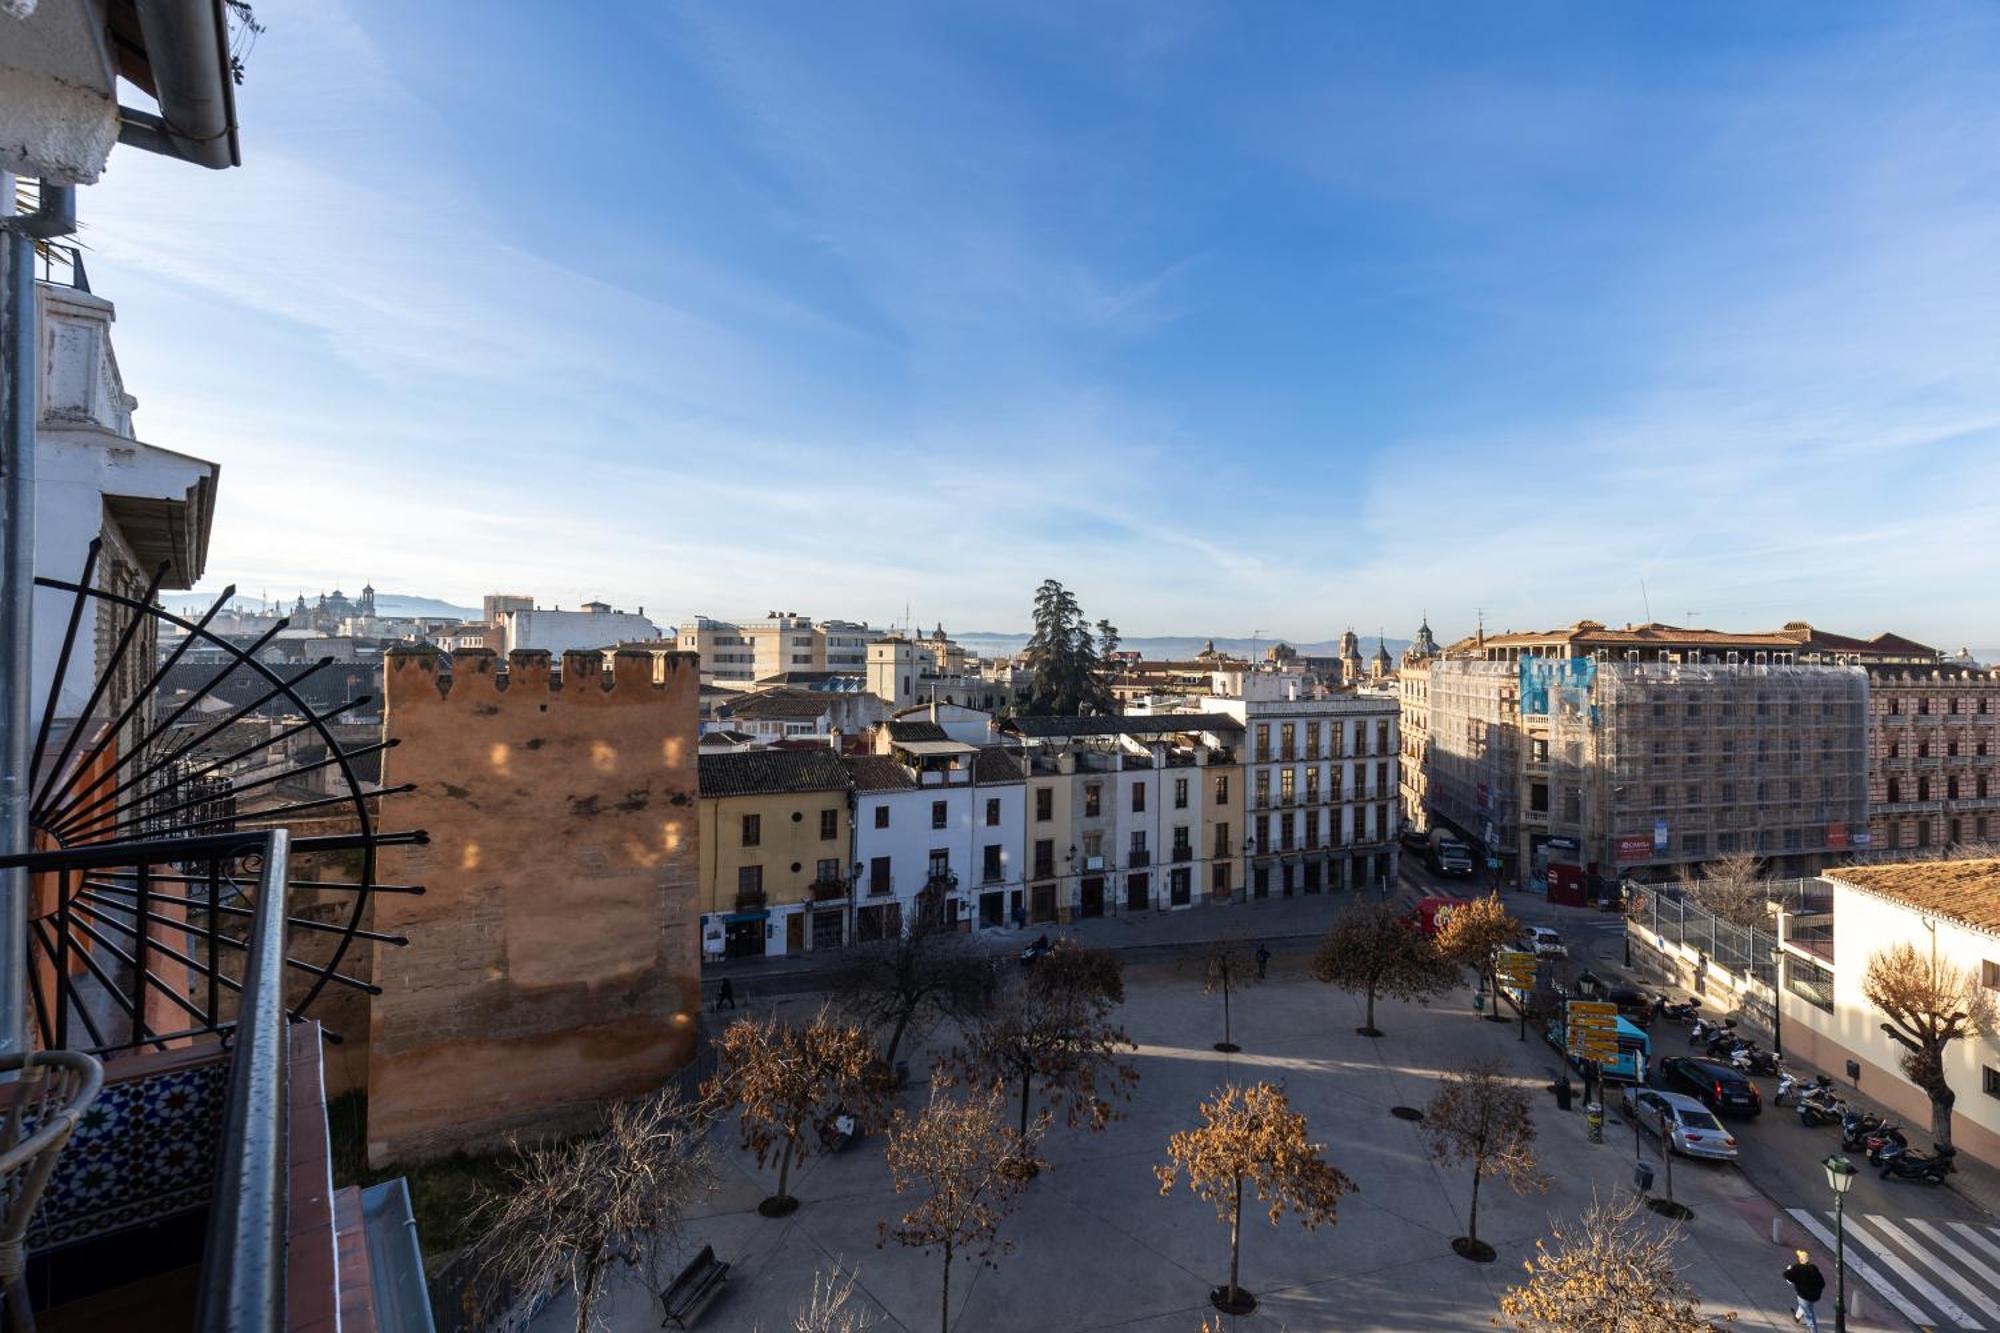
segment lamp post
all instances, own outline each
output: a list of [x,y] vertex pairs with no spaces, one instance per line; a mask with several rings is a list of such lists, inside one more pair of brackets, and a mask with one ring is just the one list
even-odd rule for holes
[[[1782,1042],[1782,1011],[1784,956],[1783,947],[1775,947],[1771,950],[1773,966],[1773,1051],[1775,1056],[1782,1060],[1784,1054]],[[1782,914],[1780,920],[1782,930]]]
[[1844,1264],[1844,1200],[1856,1174],[1856,1169],[1846,1156],[1835,1154],[1823,1159],[1822,1164],[1836,1201],[1836,1282],[1835,1333],[1846,1333],[1845,1273]]

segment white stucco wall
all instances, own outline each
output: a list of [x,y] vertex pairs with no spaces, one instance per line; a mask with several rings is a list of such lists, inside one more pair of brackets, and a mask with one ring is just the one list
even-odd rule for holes
[[659,639],[659,628],[647,617],[633,613],[568,611],[538,609],[511,612],[506,615],[508,650],[543,650],[557,656],[568,651],[610,648],[622,642]]

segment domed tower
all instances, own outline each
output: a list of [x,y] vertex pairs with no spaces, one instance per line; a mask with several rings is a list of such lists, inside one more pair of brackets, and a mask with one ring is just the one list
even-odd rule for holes
[[1378,632],[1378,647],[1371,659],[1370,668],[1371,677],[1377,680],[1385,679],[1393,669],[1393,662],[1386,649],[1385,638]]
[[1351,627],[1342,634],[1339,644],[1342,684],[1349,685],[1357,683],[1363,674],[1363,664],[1356,633]]
[[1411,664],[1438,656],[1439,649],[1431,629],[1428,625],[1426,613],[1410,645],[1405,651],[1403,658],[1404,664]]

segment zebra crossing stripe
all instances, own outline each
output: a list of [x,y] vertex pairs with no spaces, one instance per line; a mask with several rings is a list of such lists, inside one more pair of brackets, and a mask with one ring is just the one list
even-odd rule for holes
[[[1869,1222],[1956,1289],[1989,1318],[2000,1324],[2000,1308],[1977,1287],[1955,1269],[1935,1256],[1928,1248],[1906,1235],[1890,1218],[1879,1215],[1869,1215]],[[1966,1257],[1961,1249],[1939,1238],[1941,1248],[1948,1245],[1962,1258]],[[1917,1225],[1914,1219],[1909,1219],[1913,1227]]]
[[[1846,1260],[1846,1268],[1866,1283],[1914,1324],[1922,1327],[1931,1324],[1930,1316],[1911,1302],[1872,1265],[1858,1255],[1850,1253]],[[1836,1239],[1832,1231],[1806,1209],[1793,1207],[1786,1211],[1831,1253],[1836,1249]]]
[[1996,1259],[2000,1261],[2000,1244],[1997,1244],[1980,1230],[1968,1223],[1954,1222],[1949,1224],[1951,1228]]
[[[1993,1286],[1996,1290],[2000,1290],[2000,1273],[1971,1251],[1960,1245],[1936,1225],[1923,1220],[1913,1218],[1907,1219],[1910,1226],[1928,1236],[1940,1247]],[[2000,1252],[1996,1252],[1995,1257],[2000,1259]],[[2000,1319],[2000,1314],[1994,1314],[1995,1319]],[[1962,1227],[1966,1224],[1955,1224]]]
[[1845,1224],[1848,1235],[1874,1251],[1878,1257],[1908,1285],[1929,1302],[1948,1321],[1963,1329],[1982,1330],[1983,1326],[1908,1263],[1890,1246],[1861,1224],[1858,1219],[1848,1219]]

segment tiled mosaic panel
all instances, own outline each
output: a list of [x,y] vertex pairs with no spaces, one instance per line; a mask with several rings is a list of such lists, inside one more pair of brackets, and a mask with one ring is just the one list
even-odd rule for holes
[[73,1243],[201,1206],[210,1197],[219,1147],[229,1068],[226,1059],[105,1085],[67,1143],[35,1215],[27,1241],[31,1249]]

